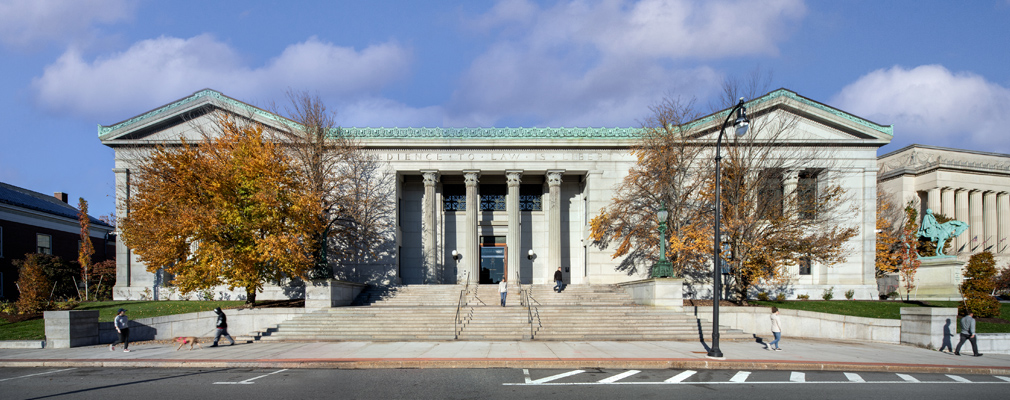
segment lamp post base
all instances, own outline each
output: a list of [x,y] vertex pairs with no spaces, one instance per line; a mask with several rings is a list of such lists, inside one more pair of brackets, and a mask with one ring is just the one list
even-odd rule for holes
[[667,260],[660,260],[659,262],[655,263],[652,269],[651,278],[660,278],[675,277],[672,269],[672,263]]

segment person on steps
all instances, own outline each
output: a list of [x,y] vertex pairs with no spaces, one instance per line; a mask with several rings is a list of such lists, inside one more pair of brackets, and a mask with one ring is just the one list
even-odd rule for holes
[[556,286],[554,287],[554,291],[560,293],[563,287],[563,274],[560,266],[554,274],[554,279],[556,283]]
[[235,343],[234,339],[230,336],[227,330],[227,320],[226,316],[223,312],[220,307],[214,309],[214,311],[217,315],[216,330],[214,341],[210,347],[218,347],[218,342],[222,336],[227,337],[230,341],[230,345],[234,345]]
[[503,276],[501,281],[499,283],[499,291],[501,298],[501,306],[504,307],[506,306],[507,288],[507,278]]

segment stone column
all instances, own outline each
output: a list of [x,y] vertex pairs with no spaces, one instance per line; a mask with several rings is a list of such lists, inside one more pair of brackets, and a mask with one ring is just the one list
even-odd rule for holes
[[[969,210],[969,194],[968,190],[962,189],[957,189],[955,193],[955,219],[959,221],[971,224]],[[968,251],[969,249],[971,238],[971,233],[970,230],[956,237],[955,242],[955,252],[958,253]]]
[[969,193],[970,236],[969,244],[966,250],[970,253],[974,253],[976,250],[981,251],[984,238],[983,202],[983,195],[981,191],[974,190]]
[[506,239],[507,249],[507,261],[506,265],[508,281],[513,284],[520,282],[519,272],[520,268],[520,220],[519,199],[520,183],[522,170],[507,170],[506,174],[508,191],[507,194],[506,206],[508,223],[508,230]]
[[549,189],[548,212],[549,223],[548,226],[548,264],[546,282],[553,282],[553,274],[561,264],[561,208],[560,204],[561,198],[560,191],[560,187],[564,170],[550,170],[546,172]]
[[436,242],[436,214],[437,210],[435,185],[438,181],[439,175],[438,171],[432,170],[421,170],[424,181],[424,193],[422,201],[422,255],[423,269],[425,276],[423,281],[427,284],[440,283],[438,271],[438,262]]
[[783,184],[784,182],[783,195],[784,193],[783,215],[793,215],[798,205],[796,195],[796,191],[798,184],[798,171],[787,171],[785,174]]
[[929,189],[927,199],[927,207],[933,210],[934,214],[941,211],[941,188],[933,188]]
[[998,216],[997,235],[998,239],[996,252],[1001,253],[1006,253],[1010,244],[1010,193],[1002,192],[997,195],[997,210]]
[[[465,170],[464,173],[466,188],[466,234],[465,243],[466,247],[462,250],[464,263],[463,269],[469,273],[470,283],[475,284],[479,283],[479,248],[478,225],[479,201],[478,180],[480,172],[476,170]],[[465,283],[466,276],[462,276],[460,283]]]
[[[118,226],[116,232],[120,239],[116,241],[116,282],[115,287],[120,288],[125,288],[131,285],[132,252],[125,244]],[[115,192],[116,206],[116,215],[122,218],[129,216],[130,180],[130,170],[127,168],[114,168],[116,193]]]
[[941,210],[934,210],[934,212],[939,212],[943,214],[949,218],[954,218],[955,212],[955,192],[951,187],[941,189]]
[[982,246],[981,251],[990,251],[996,254],[997,228],[998,219],[997,217],[996,192],[984,192],[983,199],[984,207],[983,211],[984,223],[984,238],[982,242]]

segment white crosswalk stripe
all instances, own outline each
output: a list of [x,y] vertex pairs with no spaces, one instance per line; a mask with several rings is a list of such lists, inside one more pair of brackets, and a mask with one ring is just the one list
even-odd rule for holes
[[623,373],[607,378],[597,381],[600,383],[612,383],[641,372],[637,370],[630,370]]
[[697,373],[697,371],[689,370],[680,373],[663,382],[670,383],[677,383],[682,382]]
[[[687,381],[692,377],[697,375],[698,371],[692,370],[685,370],[663,381],[650,381],[648,378],[625,382],[621,380],[643,372],[639,370],[628,370],[597,381],[581,381],[553,382],[566,378],[582,374],[585,370],[574,370],[538,379],[532,380],[528,369],[523,369],[524,383],[502,383],[506,385],[646,385],[681,384],[693,385],[754,384],[847,384],[855,383],[878,384],[960,384],[964,383],[987,384],[1010,384],[1010,377],[1004,376],[992,376],[993,379],[979,378],[974,381],[958,375],[946,374],[947,380],[936,380],[935,377],[942,374],[926,374],[933,377],[923,381],[909,374],[895,373],[896,379],[881,378],[875,375],[873,380],[867,382],[859,373],[842,372],[847,381],[838,381],[836,375],[832,379],[831,374],[839,374],[835,372],[823,372],[813,371],[815,377],[813,381],[807,380],[807,372],[791,371],[787,382],[780,374],[777,379],[748,381],[752,375],[752,371],[736,371],[727,381],[726,378],[695,381]],[[770,376],[766,373],[758,376]]]
[[844,373],[845,377],[851,382],[865,382],[861,377],[861,376],[855,373]]
[[752,372],[744,371],[739,371],[728,381],[732,382],[737,383],[745,382],[751,373]]

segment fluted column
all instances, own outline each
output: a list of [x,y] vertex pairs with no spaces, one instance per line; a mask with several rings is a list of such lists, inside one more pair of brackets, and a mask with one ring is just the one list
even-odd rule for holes
[[424,193],[422,201],[422,248],[423,270],[425,275],[424,282],[429,284],[436,283],[440,283],[440,278],[438,272],[438,263],[436,241],[436,216],[437,208],[435,184],[437,183],[439,176],[438,171],[430,170],[421,170],[424,182]]
[[[465,242],[466,248],[462,250],[464,262],[463,270],[469,272],[469,278],[471,283],[478,283],[480,278],[479,271],[479,245],[478,228],[479,196],[478,185],[479,171],[473,170],[463,171],[464,175],[466,188],[466,235]],[[460,282],[462,284],[467,277],[461,275]]]
[[787,171],[784,176],[783,187],[784,201],[783,208],[783,215],[787,216],[794,215],[798,206],[796,194],[796,190],[798,185],[798,171]]
[[967,250],[971,253],[981,250],[984,238],[983,202],[983,195],[981,191],[974,190],[969,193],[970,235],[970,242]]
[[933,213],[940,212],[941,208],[941,188],[933,188],[928,191],[927,203],[927,207],[935,212]]
[[998,215],[997,236],[998,238],[995,252],[1002,253],[1006,253],[1010,247],[1010,193],[1002,192],[997,195],[997,209]]
[[998,220],[997,215],[996,192],[984,192],[983,198],[984,208],[983,212],[984,224],[984,239],[981,251],[989,250],[994,253],[996,252],[997,230],[997,226]]
[[506,173],[508,192],[507,191],[506,207],[508,219],[508,230],[506,239],[507,249],[506,272],[509,283],[516,283],[520,282],[519,272],[520,252],[520,220],[519,199],[520,183],[522,170],[508,170]]
[[934,210],[934,212],[940,212],[945,216],[949,218],[954,218],[955,210],[955,192],[951,187],[941,189],[941,210]]
[[[964,189],[957,189],[955,192],[955,214],[954,218],[959,221],[964,222],[970,225],[971,223],[969,211],[969,191]],[[955,238],[955,252],[966,252],[970,251],[971,234],[970,229],[968,232],[964,232]]]
[[553,278],[553,274],[556,269],[561,266],[561,226],[560,187],[564,170],[552,170],[547,172],[547,179],[549,188],[548,213],[549,220],[548,229],[548,253],[547,282],[551,282]]

